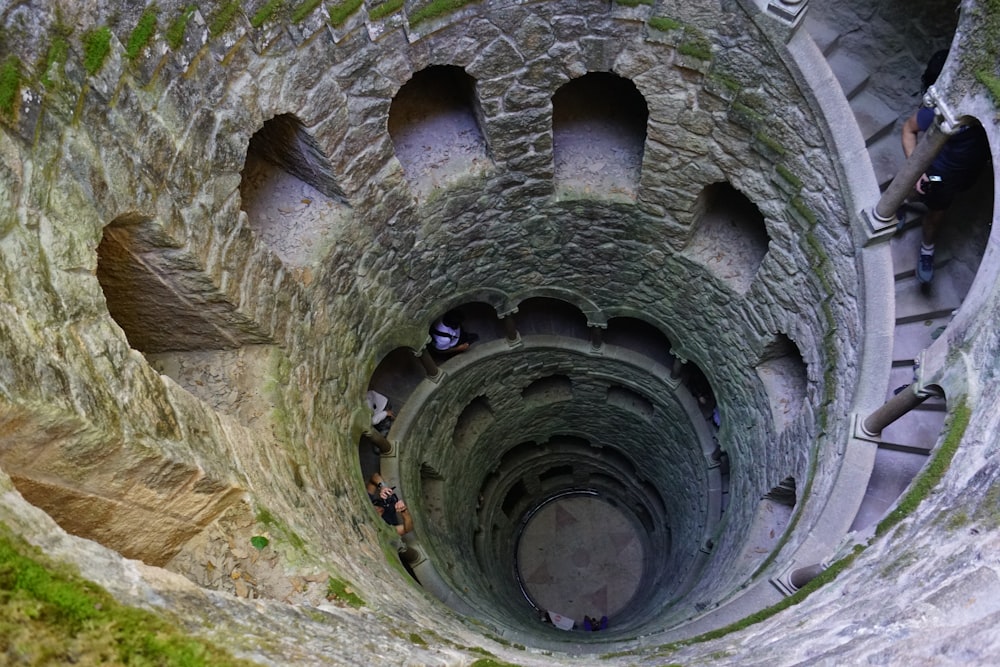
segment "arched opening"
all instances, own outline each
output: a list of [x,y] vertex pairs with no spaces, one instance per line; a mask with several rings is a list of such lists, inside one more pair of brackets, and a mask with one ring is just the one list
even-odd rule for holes
[[588,340],[590,336],[586,316],[574,305],[561,300],[547,297],[534,297],[523,300],[518,306],[517,321],[518,329],[522,335],[556,335]]
[[297,268],[308,266],[324,255],[332,236],[350,220],[350,211],[345,195],[337,183],[329,161],[315,139],[293,114],[281,114],[268,120],[250,139],[240,182],[241,209],[246,213],[249,226],[265,244],[275,252],[288,267]]
[[555,181],[557,196],[564,198],[595,198],[634,201],[637,195],[645,143],[648,108],[645,100],[632,81],[608,72],[592,72],[561,86],[552,97],[553,151]]
[[629,317],[613,317],[608,320],[607,329],[604,333],[603,339],[606,344],[624,347],[638,352],[668,368],[672,368],[673,358],[670,352],[672,344],[665,334],[655,326],[637,318]]
[[768,251],[769,239],[763,215],[755,204],[744,194],[727,182],[720,182],[705,187],[697,201],[693,236],[685,251],[692,259],[705,266],[712,274],[739,293],[746,293]]
[[797,416],[804,400],[808,382],[808,374],[806,365],[795,343],[783,334],[778,334],[765,348],[756,369],[767,393],[776,430],[780,432],[792,423]]
[[435,65],[415,73],[393,98],[389,112],[388,129],[398,160],[411,187],[420,198],[426,198],[435,190],[455,184],[464,177],[481,174],[492,166],[485,137],[481,129],[482,114],[476,92],[476,81],[460,67],[448,65]]

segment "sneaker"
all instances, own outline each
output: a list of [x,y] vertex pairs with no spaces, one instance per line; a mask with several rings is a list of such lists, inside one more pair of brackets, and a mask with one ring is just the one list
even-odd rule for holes
[[916,270],[916,275],[919,282],[923,284],[929,283],[933,280],[934,270],[934,255],[933,251],[929,252],[921,249],[919,255]]

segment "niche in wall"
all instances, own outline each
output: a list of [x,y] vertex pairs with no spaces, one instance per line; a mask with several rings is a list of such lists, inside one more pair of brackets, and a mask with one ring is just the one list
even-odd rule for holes
[[518,305],[517,322],[518,329],[522,335],[553,335],[571,337],[589,341],[590,336],[586,316],[577,306],[559,299],[547,297],[533,297],[524,300]]
[[485,396],[478,396],[468,403],[458,418],[453,435],[453,444],[457,449],[473,447],[480,436],[494,421],[495,417],[488,401]]
[[783,334],[777,334],[765,348],[756,369],[758,375],[766,390],[776,430],[780,432],[793,422],[800,410],[804,400],[808,382],[807,367],[795,343]]
[[532,406],[538,406],[556,402],[572,400],[572,383],[569,377],[562,375],[553,375],[537,379],[525,388],[522,392],[522,397],[526,403]]
[[343,192],[336,182],[329,162],[316,140],[296,117],[290,114],[282,114],[269,119],[250,139],[240,184],[241,208],[246,213],[248,224],[262,241],[291,268],[307,267],[323,255],[330,241],[349,221],[351,212]]
[[631,412],[645,419],[649,419],[653,416],[654,408],[652,402],[645,397],[626,387],[617,385],[613,385],[608,388],[607,395],[607,400],[608,404]]
[[487,142],[481,128],[482,113],[476,92],[475,80],[460,67],[448,65],[435,65],[415,73],[394,97],[389,110],[388,129],[397,158],[412,189],[419,198],[425,198],[433,191],[456,183],[464,177],[480,174],[492,167]]
[[655,326],[637,318],[627,317],[613,317],[608,320],[607,328],[603,335],[604,344],[623,347],[642,354],[668,368],[672,368],[673,358],[670,352],[672,344],[665,334]]
[[745,195],[726,181],[705,186],[696,203],[695,231],[685,253],[737,292],[745,293],[750,286],[768,250],[769,239],[763,215],[755,204]]
[[614,199],[632,202],[636,198],[643,159],[648,111],[645,100],[632,81],[608,72],[592,72],[565,84],[557,90],[552,99],[553,114],[552,118],[554,173],[557,196],[564,198],[595,198]]

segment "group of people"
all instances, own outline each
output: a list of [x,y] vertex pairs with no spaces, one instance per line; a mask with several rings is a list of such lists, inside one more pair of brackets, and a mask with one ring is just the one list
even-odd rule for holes
[[[915,272],[918,280],[924,286],[933,281],[934,269],[935,241],[947,210],[958,195],[972,187],[990,156],[988,141],[984,128],[976,122],[961,126],[946,142],[931,164],[915,183],[915,192],[912,198],[923,203],[927,209],[921,223],[922,238]],[[920,134],[927,131],[934,122],[935,113],[933,109],[922,107],[906,120],[902,129],[901,141],[904,153],[908,159],[916,148]],[[922,76],[923,92],[935,83],[947,59],[948,51],[942,50],[935,53],[928,63]],[[902,210],[897,214],[901,226],[905,219]]]
[[603,630],[607,630],[609,623],[608,615],[603,615],[600,619],[586,615],[581,623],[568,616],[552,611],[539,610],[539,618],[543,623],[552,625],[557,628],[563,630],[568,631],[576,629],[591,632]]
[[[365,484],[369,498],[378,513],[386,523],[394,527],[400,536],[413,531],[413,523],[406,504],[395,494],[395,488],[386,485],[380,474],[376,471]],[[478,335],[463,330],[463,316],[459,310],[451,310],[434,323],[430,329],[433,349],[439,353],[448,355],[463,352],[469,349],[470,345],[478,340]],[[383,436],[387,436],[395,418],[389,399],[384,395],[372,389],[366,393],[366,402],[372,413],[371,420],[372,427]]]

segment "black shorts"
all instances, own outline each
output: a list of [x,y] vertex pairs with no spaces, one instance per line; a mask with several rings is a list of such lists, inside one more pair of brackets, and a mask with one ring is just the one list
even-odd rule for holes
[[[965,170],[941,175],[941,180],[937,182],[931,181],[924,184],[925,194],[921,195],[921,201],[926,204],[929,210],[938,211],[947,210],[957,195],[972,187],[978,178],[979,170],[976,170]],[[928,173],[929,177],[935,174]]]

